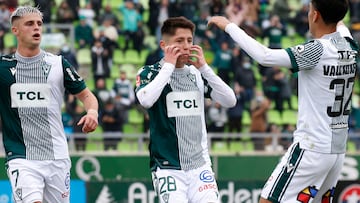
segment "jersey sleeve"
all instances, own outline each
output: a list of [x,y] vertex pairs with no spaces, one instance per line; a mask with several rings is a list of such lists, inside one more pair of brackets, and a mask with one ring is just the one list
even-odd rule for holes
[[154,70],[152,70],[151,66],[146,66],[140,70],[137,76],[136,89],[136,95],[138,99],[138,100],[143,107],[148,108],[152,107],[155,102],[157,101],[161,94],[164,88],[168,82],[172,73],[175,68],[175,66],[169,63],[164,63],[160,70],[158,72]]
[[284,49],[271,49],[265,46],[258,42],[247,34],[240,28],[234,23],[231,23],[226,26],[225,30],[231,37],[240,47],[242,49],[250,56],[256,61],[262,65],[268,67],[278,66],[282,67],[291,68],[291,63],[289,57]]
[[236,98],[234,93],[232,89],[223,81],[222,81],[220,77],[216,75],[213,71],[208,65],[205,65],[199,69],[200,72],[204,82],[204,96],[207,98],[211,98],[216,101],[220,103],[222,106],[227,107],[233,107],[236,103]]
[[288,48],[286,50],[290,58],[292,66],[292,70],[293,72],[297,72],[303,70],[310,69],[314,68],[319,61],[322,55],[324,50],[323,46],[320,41],[316,40],[312,40],[308,42],[303,44]]
[[80,92],[86,88],[86,85],[83,79],[77,72],[73,66],[65,59],[62,56],[62,62],[64,77],[64,85],[65,89],[69,91],[72,94],[76,94]]

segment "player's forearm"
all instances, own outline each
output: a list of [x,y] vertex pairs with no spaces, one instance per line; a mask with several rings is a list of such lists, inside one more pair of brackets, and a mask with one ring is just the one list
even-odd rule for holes
[[212,89],[211,98],[220,103],[222,106],[227,107],[231,107],[235,105],[236,103],[236,97],[233,90],[215,74],[211,68],[210,68],[207,64],[202,67],[199,70],[204,78],[207,80]]
[[173,64],[168,63],[164,63],[163,67],[161,69],[156,77],[148,84],[137,92],[136,95],[141,105],[146,108],[150,108],[156,102],[160,96],[163,89],[168,82],[173,71],[174,71],[175,67]]
[[83,103],[85,109],[87,112],[92,111],[97,112],[98,110],[98,102],[96,98],[91,91],[87,88],[75,96]]
[[262,65],[268,67],[278,66],[285,67],[291,67],[291,63],[290,59],[288,55],[284,49],[271,49],[261,44],[254,39],[248,35],[234,23],[229,23],[225,28],[225,30],[240,47],[242,49],[247,53],[255,60]]

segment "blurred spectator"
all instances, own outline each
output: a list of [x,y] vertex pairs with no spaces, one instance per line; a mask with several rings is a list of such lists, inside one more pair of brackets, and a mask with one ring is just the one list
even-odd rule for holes
[[93,91],[93,92],[99,103],[99,114],[101,114],[105,107],[106,102],[114,98],[114,95],[112,91],[111,91],[107,88],[105,79],[101,78],[100,78],[96,81],[95,88]]
[[86,20],[84,16],[80,16],[80,18],[79,25],[78,23],[75,27],[75,40],[77,44],[78,42],[79,48],[85,48],[85,47],[89,48],[92,46],[94,39],[93,34],[93,30],[91,26],[86,23]]
[[119,47],[117,42],[118,38],[118,33],[116,27],[112,25],[112,20],[110,19],[105,19],[101,25],[102,26],[97,27],[94,32],[94,37],[98,40],[102,42],[104,48],[109,51],[108,56],[108,65],[110,69],[112,68],[113,64],[113,54],[115,49]]
[[350,19],[351,23],[360,23],[360,0],[349,0],[349,5],[350,9],[349,11],[350,15]]
[[1,0],[0,3],[0,54],[4,54],[5,44],[4,40],[5,34],[9,31],[10,25],[10,12],[6,4],[5,0]]
[[34,0],[35,7],[38,7],[41,12],[42,12],[43,16],[43,23],[46,24],[51,23],[52,19],[51,20],[52,14],[52,10],[53,6],[56,6],[56,2],[53,0]]
[[269,44],[269,48],[277,49],[281,49],[282,47],[282,38],[286,36],[286,30],[281,23],[280,20],[279,16],[275,15],[272,15],[270,19],[270,23],[269,27],[265,28],[263,32],[263,38],[268,38]]
[[157,42],[159,42],[161,37],[161,32],[160,30],[163,23],[167,18],[171,17],[170,5],[169,0],[160,0],[160,4],[158,9],[157,10],[158,13],[157,13],[155,21],[155,25],[156,31],[155,31]]
[[205,12],[202,12],[199,17],[194,20],[194,22],[196,26],[194,42],[194,44],[203,44],[208,43],[208,37],[206,36],[206,32],[208,29],[207,23],[208,21],[209,13]]
[[295,17],[293,21],[294,22],[295,30],[299,35],[305,37],[308,32],[309,28],[308,23],[308,14],[309,6],[306,4],[304,4],[301,8],[301,9],[297,11]]
[[[264,133],[266,132],[268,128],[268,124],[267,113],[270,107],[270,100],[263,96],[262,92],[258,91],[257,93],[256,91],[256,96],[252,102],[251,109],[251,119],[250,132],[253,133]],[[263,150],[264,148],[264,138],[256,137],[252,137],[252,141],[254,142],[255,150]]]
[[127,123],[128,121],[128,110],[131,108],[135,101],[135,95],[133,86],[134,86],[131,81],[127,78],[126,72],[122,71],[121,70],[119,78],[117,78],[114,82],[113,90],[115,93],[115,100],[114,100],[116,107],[121,114],[124,122]]
[[[65,109],[64,113],[71,116],[71,121],[68,122],[71,123],[71,129],[72,133],[82,133],[82,125],[77,125],[82,116],[86,114],[86,112],[83,106],[84,105],[80,105],[76,102],[78,102],[77,98],[73,95],[66,92],[64,99]],[[74,140],[75,148],[78,151],[83,151],[85,150],[86,142],[86,137],[84,137],[74,136]]]
[[80,7],[80,0],[66,0],[69,6],[75,15],[75,19],[79,19],[78,12],[78,11]]
[[244,2],[244,9],[247,9],[245,17],[245,23],[250,24],[258,24],[257,27],[261,21],[259,21],[260,5],[259,0],[243,0]]
[[219,15],[223,15],[224,13],[225,6],[222,0],[212,0],[211,4],[210,5],[210,15],[213,16]]
[[185,17],[190,20],[193,21],[195,20],[196,14],[199,9],[198,7],[197,0],[181,0],[179,8],[181,9],[180,14],[180,15]]
[[243,113],[245,106],[246,97],[245,94],[246,94],[244,88],[241,86],[236,82],[234,84],[234,91],[237,101],[236,105],[233,107],[228,109],[228,120],[229,120],[228,124],[229,128],[229,132],[238,132],[238,133],[242,132],[242,126],[243,128],[242,121]]
[[76,55],[71,49],[68,44],[66,44],[62,46],[59,53],[57,54],[61,55],[77,70],[79,69],[79,65],[77,60]]
[[289,109],[292,109],[290,98],[291,96],[291,88],[289,83],[289,79],[283,71],[278,67],[273,67],[274,72],[274,76],[273,74],[274,82],[274,88],[275,88],[273,100],[275,101],[275,108],[282,116],[282,113],[284,109],[284,104],[285,100],[288,103]]
[[296,126],[292,125],[294,124],[287,123],[286,120],[284,124],[283,124],[281,132],[284,134],[287,134],[287,137],[281,137],[280,140],[280,144],[284,149],[288,149],[291,144],[293,143],[292,136],[292,135],[295,130]]
[[102,9],[103,0],[88,0],[92,6],[92,8],[95,12],[95,20],[98,21],[99,19],[100,12]]
[[[225,127],[227,123],[228,119],[227,112],[227,108],[226,108],[222,106],[217,102],[211,101],[208,102],[210,103],[209,106],[207,108],[207,117],[208,119],[207,124],[208,128],[208,132],[222,133],[225,131]],[[224,139],[221,137],[212,137],[211,140],[211,144],[214,145],[216,141],[220,141]]]
[[64,1],[61,1],[56,13],[56,22],[58,23],[62,23],[71,24],[76,20],[76,16],[73,10],[71,9],[66,0],[62,0]]
[[104,47],[102,43],[99,39],[96,39],[91,49],[91,59],[92,71],[95,83],[98,79],[102,78],[105,79],[109,77],[110,77],[110,69],[108,61],[109,57],[109,50]]
[[230,0],[228,4],[225,8],[225,13],[229,20],[239,26],[241,25],[244,20],[245,16],[247,15],[248,9],[247,4],[243,3],[246,1],[240,0]]
[[[77,124],[81,118],[83,116],[87,113],[82,105],[76,105],[76,106],[72,114],[73,122],[73,127],[72,125],[73,131],[73,133],[82,133],[82,126],[77,125]],[[75,148],[77,151],[85,151],[86,149],[86,144],[87,138],[84,136],[78,137],[80,136],[74,136],[74,140]]]
[[86,24],[93,28],[95,24],[95,14],[96,16],[94,9],[93,11],[92,4],[89,2],[87,2],[84,7],[83,7],[78,10],[78,14],[79,18],[83,18],[85,20]]
[[10,12],[11,14],[18,6],[18,0],[3,0],[1,1],[5,1],[7,5]]
[[[111,99],[109,99],[109,100],[105,102],[105,105],[103,110],[99,116],[100,122],[99,122],[102,128],[104,133],[111,133],[109,132],[115,133],[119,133],[123,131],[123,125],[124,123],[121,116],[119,111],[116,107],[115,102]],[[118,142],[122,139],[121,138],[116,136],[113,136],[109,137],[105,137],[103,138],[104,146],[104,150],[106,151],[111,149],[116,150]]]
[[145,65],[149,65],[154,64],[159,61],[160,61],[160,59],[164,57],[163,51],[159,45],[155,50],[149,53],[149,54],[146,58],[144,66]]
[[275,0],[272,11],[272,15],[277,15],[280,19],[282,26],[283,24],[284,29],[286,29],[290,18],[290,15],[292,11],[292,9],[289,4],[288,0]]
[[214,59],[212,63],[213,66],[217,68],[217,73],[220,78],[227,84],[230,84],[231,80],[230,76],[233,70],[231,65],[232,55],[232,51],[227,41],[224,41],[220,42],[220,46],[218,45],[219,43],[218,41],[215,41],[214,34],[213,36],[212,32],[207,32],[207,36],[209,37],[209,40],[211,47],[215,54]]
[[99,25],[103,24],[104,21],[109,20],[110,20],[111,24],[111,25],[115,27],[118,33],[121,31],[120,24],[118,17],[113,11],[113,10],[110,4],[106,4],[104,8],[102,14],[101,12],[99,18],[98,23]]
[[123,50],[125,51],[130,48],[129,47],[129,42],[132,42],[133,48],[137,50],[140,54],[142,47],[143,49],[143,44],[144,32],[142,26],[142,17],[140,13],[136,10],[134,2],[131,0],[126,0],[122,6],[120,8],[120,12],[122,13],[123,17],[123,27],[122,31],[124,32],[125,36],[125,46]]
[[[257,81],[256,80],[255,75],[251,67],[252,66],[250,60],[251,59],[247,56],[243,57],[242,61],[233,60],[240,57],[238,56],[237,57],[233,57],[232,66],[237,68],[233,71],[235,72],[234,80],[243,90],[243,98],[245,107],[250,113],[250,103],[254,97],[254,93]],[[237,48],[233,48],[235,52],[239,52],[241,51]],[[235,53],[234,56],[239,55],[241,55],[239,53]]]

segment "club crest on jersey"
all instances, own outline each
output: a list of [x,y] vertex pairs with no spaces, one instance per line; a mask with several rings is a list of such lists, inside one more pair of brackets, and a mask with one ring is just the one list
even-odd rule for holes
[[196,91],[191,91],[187,92],[170,92],[166,97],[166,101],[167,107],[168,117],[189,116],[200,116],[202,113],[202,106],[200,92]]
[[196,78],[194,74],[188,74],[188,78],[193,82],[196,82]]
[[20,200],[22,200],[22,188],[17,188],[15,192],[15,193]]
[[51,65],[46,63],[45,62],[42,66],[42,70],[43,70],[46,76],[47,77],[50,71],[51,67]]
[[168,203],[169,201],[170,196],[169,198],[170,194],[166,193],[164,194],[163,194],[161,198],[162,198],[165,203]]
[[10,70],[12,75],[14,76],[16,72],[16,68],[15,67],[11,67]]

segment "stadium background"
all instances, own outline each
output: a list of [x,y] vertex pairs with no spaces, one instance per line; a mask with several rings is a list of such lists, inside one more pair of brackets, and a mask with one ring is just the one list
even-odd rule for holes
[[[143,115],[135,108],[129,111],[129,122],[125,124],[123,133],[114,135],[101,132],[101,128],[87,136],[86,150],[79,152],[74,148],[74,137],[85,135],[68,133],[72,163],[71,202],[119,203],[125,202],[134,203],[151,203],[157,201],[151,184],[150,173],[148,169],[147,134],[142,132]],[[291,134],[283,133],[270,133],[250,134],[245,129],[243,133],[209,133],[209,141],[214,137],[240,137],[241,141],[231,142],[229,147],[225,142],[218,142],[210,147],[210,151],[219,186],[222,203],[253,203],[257,202],[260,194],[261,188],[284,151],[278,148],[277,138],[291,136]],[[343,169],[334,202],[343,203],[360,202],[360,153],[357,142],[360,135],[354,131],[349,142],[348,154]],[[49,51],[56,53],[65,42],[69,43],[76,52],[76,56],[80,66],[79,72],[85,79],[90,89],[94,89],[94,82],[90,72],[91,58],[89,49],[79,49],[71,36],[74,27],[55,24],[46,25],[52,32],[44,34],[42,47]],[[142,64],[149,53],[157,47],[155,36],[146,35],[144,42],[147,48],[142,51],[140,57],[134,54],[134,50],[124,53],[117,49],[114,54],[114,64],[117,68],[112,68],[110,79],[106,81],[111,87],[114,79],[119,77],[119,70],[125,70],[133,82],[137,70]],[[12,202],[10,188],[4,168],[0,168],[0,203]],[[253,136],[266,137],[272,138],[272,142],[268,151],[256,151],[249,138]],[[102,140],[104,136],[122,136],[122,141],[118,143],[118,150],[104,151]],[[282,117],[270,109],[269,118],[274,122],[280,124],[285,120],[296,121],[296,112]],[[303,41],[304,37],[294,34],[283,38],[283,46],[287,47]],[[11,34],[5,34],[6,49],[16,45],[16,41]],[[104,0],[103,4],[110,3],[115,10],[122,4],[122,0]],[[148,0],[141,0],[144,7],[144,21],[148,20]],[[244,115],[243,121],[246,129],[251,121],[249,115]],[[69,29],[70,35],[65,37],[61,32],[56,31],[60,28]],[[205,51],[208,62],[212,60],[215,54],[210,51]],[[0,162],[4,164],[4,152],[0,145]],[[299,7],[299,1],[291,0],[290,4],[295,7]],[[257,75],[257,80],[261,79],[256,66],[252,66],[253,70]],[[292,96],[293,106],[297,106],[296,96]],[[118,43],[125,43],[120,35]],[[357,80],[355,93],[359,93]],[[19,4],[32,2],[22,0]],[[256,88],[261,88],[260,81]],[[84,6],[85,1],[79,1]],[[60,0],[56,0],[56,4],[59,4]]]

